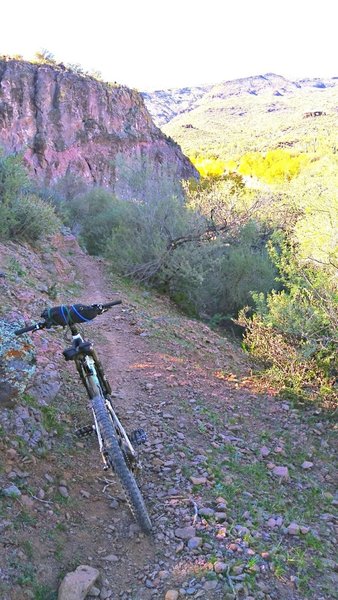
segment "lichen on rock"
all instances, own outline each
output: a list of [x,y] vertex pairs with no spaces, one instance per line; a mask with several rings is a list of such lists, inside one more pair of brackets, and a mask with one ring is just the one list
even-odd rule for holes
[[17,397],[24,392],[35,370],[36,357],[33,342],[25,336],[21,337],[16,337],[14,331],[21,326],[17,321],[2,320],[0,323],[0,408],[11,408],[15,406]]

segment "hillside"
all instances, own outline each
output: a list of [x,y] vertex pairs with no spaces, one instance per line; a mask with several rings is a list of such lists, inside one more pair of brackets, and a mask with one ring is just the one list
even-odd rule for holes
[[[224,82],[203,88],[186,88],[182,90],[168,90],[144,95],[145,102],[156,123],[160,126],[164,132],[180,144],[184,152],[191,156],[195,153],[212,154],[228,159],[233,158],[246,151],[271,149],[277,147],[290,147],[300,151],[312,151],[317,145],[322,143],[331,148],[338,145],[337,130],[338,106],[338,78],[324,79],[303,79],[292,82],[276,74],[267,74],[258,76]],[[317,111],[320,115],[314,116]]]
[[[55,600],[62,576],[82,564],[97,568],[100,575],[89,598],[132,600],[203,598],[210,600],[241,598],[267,600],[330,600],[338,584],[333,553],[337,543],[334,530],[334,455],[330,444],[333,433],[326,410],[302,407],[279,399],[272,388],[266,389],[251,374],[252,365],[239,346],[200,323],[183,317],[167,299],[111,277],[104,261],[84,254],[71,234],[58,234],[39,248],[11,243],[0,245],[1,322],[37,319],[44,306],[69,302],[91,302],[120,297],[124,304],[85,327],[87,335],[93,339],[107,371],[119,415],[128,428],[145,427],[149,437],[144,449],[142,487],[154,524],[154,539],[146,539],[134,524],[115,478],[103,471],[95,440],[86,437],[79,441],[73,436],[77,426],[88,423],[85,395],[76,381],[72,364],[62,362],[61,351],[66,344],[63,331],[44,331],[31,336],[36,364],[34,377],[25,379],[29,387],[0,412],[1,467],[0,472],[0,595],[3,600]],[[9,359],[21,356],[13,349]]]
[[180,148],[154,125],[139,93],[126,87],[107,83],[73,71],[62,64],[34,63],[0,57],[0,147],[7,152],[22,152],[25,163],[32,175],[46,187],[61,180],[78,178],[90,185],[109,187],[121,198],[145,198],[155,193],[165,180],[172,189],[177,189],[177,181],[196,176],[196,171],[190,162],[182,153]]

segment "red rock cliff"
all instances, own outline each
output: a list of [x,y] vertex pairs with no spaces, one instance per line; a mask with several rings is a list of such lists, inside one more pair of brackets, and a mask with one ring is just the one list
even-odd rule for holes
[[197,176],[197,172],[176,143],[166,136],[154,125],[139,93],[126,87],[108,84],[73,72],[60,65],[36,64],[12,59],[0,60],[0,145],[7,151],[23,152],[25,161],[30,171],[47,185],[69,174],[81,176],[89,183],[113,188],[120,197],[144,197],[159,190],[164,181],[168,183]]

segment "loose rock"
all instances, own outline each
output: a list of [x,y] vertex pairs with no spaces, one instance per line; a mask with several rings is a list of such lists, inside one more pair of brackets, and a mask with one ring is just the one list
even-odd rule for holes
[[58,600],[84,600],[91,588],[99,577],[99,571],[92,567],[85,565],[80,565],[76,570],[67,574],[61,583],[58,594]]
[[179,592],[177,590],[173,589],[169,590],[168,590],[165,595],[165,600],[177,600],[179,596]]

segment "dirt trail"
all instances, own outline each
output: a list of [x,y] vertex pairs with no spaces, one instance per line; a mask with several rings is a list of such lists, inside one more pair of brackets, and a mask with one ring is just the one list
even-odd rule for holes
[[[140,533],[130,514],[118,483],[113,476],[103,471],[95,440],[91,438],[74,441],[73,430],[87,420],[85,395],[79,386],[75,387],[76,375],[73,364],[64,365],[63,385],[54,403],[62,429],[48,455],[28,463],[31,504],[20,516],[16,554],[26,565],[31,563],[36,580],[30,582],[27,569],[20,581],[2,600],[53,600],[61,577],[82,563],[97,567],[101,574],[97,593],[100,600],[164,600],[167,590],[175,590],[180,598],[268,600],[330,599],[335,585],[332,564],[324,579],[319,560],[313,564],[313,553],[317,551],[322,560],[329,560],[336,541],[332,517],[333,477],[332,465],[323,461],[330,457],[326,424],[322,417],[311,414],[311,424],[291,405],[253,388],[248,360],[239,348],[211,331],[204,325],[178,315],[164,298],[148,304],[145,294],[143,306],[112,284],[104,262],[74,251],[69,257],[81,283],[81,292],[71,301],[89,303],[121,298],[123,303],[85,326],[85,335],[94,342],[111,384],[117,411],[128,431],[141,426],[148,432],[148,443],[141,449],[144,468],[141,486],[154,526],[154,535],[150,539]],[[273,469],[285,467],[284,475],[273,475]],[[293,522],[299,529],[291,535],[287,529]],[[305,460],[311,467],[301,468]],[[69,301],[65,294],[59,301]],[[328,516],[319,521],[323,512]]]

